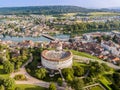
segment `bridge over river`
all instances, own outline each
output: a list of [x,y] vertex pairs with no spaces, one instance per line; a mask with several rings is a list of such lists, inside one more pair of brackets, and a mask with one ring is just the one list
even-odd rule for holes
[[66,39],[59,39],[51,36],[47,34],[42,34],[42,36],[49,39],[54,41],[57,40],[64,41],[68,41],[69,39],[70,38]]

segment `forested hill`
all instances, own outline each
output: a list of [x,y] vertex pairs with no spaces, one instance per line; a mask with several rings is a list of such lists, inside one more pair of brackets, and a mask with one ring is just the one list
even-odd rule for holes
[[82,12],[89,12],[98,11],[95,9],[88,9],[76,6],[31,6],[29,7],[12,7],[4,8],[0,8],[0,14],[46,14],[44,15],[57,14],[69,13]]

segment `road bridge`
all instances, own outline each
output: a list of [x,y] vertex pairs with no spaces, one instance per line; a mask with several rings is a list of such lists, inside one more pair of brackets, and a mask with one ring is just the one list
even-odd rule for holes
[[47,34],[42,34],[42,36],[49,39],[53,41],[57,40],[64,41],[69,41],[69,39],[59,39],[51,36]]

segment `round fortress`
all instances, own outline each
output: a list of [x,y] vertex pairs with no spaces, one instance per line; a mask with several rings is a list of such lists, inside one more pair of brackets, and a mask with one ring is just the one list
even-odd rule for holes
[[41,55],[41,62],[44,67],[50,69],[57,70],[69,67],[73,66],[72,65],[72,60],[73,56],[71,52],[69,51],[63,51],[62,48],[62,44],[60,43],[59,42],[56,46],[56,50],[44,50]]

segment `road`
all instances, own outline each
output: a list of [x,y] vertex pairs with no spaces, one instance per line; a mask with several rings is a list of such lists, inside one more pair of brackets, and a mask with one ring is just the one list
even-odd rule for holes
[[89,58],[76,55],[72,56],[74,57],[74,59],[80,60],[84,61],[82,60],[87,61],[96,61],[100,63],[104,63],[108,65],[110,67],[116,69],[120,69],[120,66],[118,66],[108,62],[106,62],[102,60],[91,59]]
[[32,54],[30,58],[20,69],[19,72],[12,73],[10,76],[12,78],[14,78],[15,75],[22,74],[26,76],[27,80],[23,81],[15,81],[16,84],[30,84],[39,86],[48,88],[50,83],[42,81],[43,80],[39,80],[29,75],[26,71],[25,67],[28,63],[32,62],[33,58]]

